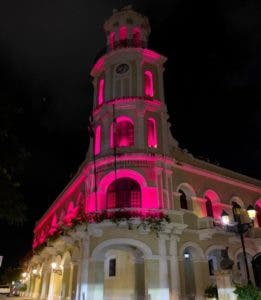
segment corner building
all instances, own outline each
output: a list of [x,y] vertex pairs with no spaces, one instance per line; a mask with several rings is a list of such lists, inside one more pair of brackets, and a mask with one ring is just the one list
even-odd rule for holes
[[227,247],[230,259],[234,261],[233,272],[244,281],[246,274],[240,239],[235,233],[228,232],[221,226],[220,217],[223,209],[232,216],[231,202],[237,202],[243,210],[249,205],[256,207],[258,214],[253,227],[246,237],[246,249],[251,279],[255,282],[251,260],[261,249],[261,218],[259,214],[261,203],[261,182],[195,158],[181,149],[169,131],[168,115],[164,97],[163,76],[165,57],[147,48],[150,26],[147,18],[127,7],[114,13],[105,23],[104,27],[107,39],[106,51],[96,62],[90,74],[93,78],[94,94],[90,131],[91,141],[87,155],[77,174],[37,223],[35,228],[33,245],[34,253],[27,266],[27,287],[26,296],[43,300],[73,299],[80,300],[107,300],[142,299],[153,300],[204,299],[204,290],[210,284],[216,282],[216,272],[220,271],[221,251]]

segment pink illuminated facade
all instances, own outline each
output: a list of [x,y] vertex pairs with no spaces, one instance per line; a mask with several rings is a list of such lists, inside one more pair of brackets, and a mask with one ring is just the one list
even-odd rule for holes
[[[171,135],[164,95],[163,76],[165,57],[146,48],[150,32],[149,19],[127,7],[113,13],[104,26],[107,37],[107,53],[98,59],[90,72],[93,78],[94,96],[92,116],[93,135],[86,158],[73,179],[37,223],[34,230],[33,247],[35,254],[30,261],[28,269],[28,285],[27,296],[37,299],[59,300],[146,299],[154,300],[203,299],[205,286],[216,282],[212,267],[218,272],[220,268],[221,250],[229,246],[229,257],[235,261],[235,267],[241,270],[242,281],[245,277],[239,238],[225,231],[220,222],[221,212],[226,209],[232,219],[231,202],[236,202],[245,210],[249,204],[257,207],[258,215],[250,236],[247,251],[249,259],[261,250],[261,182],[256,180],[197,159],[179,147],[177,142]],[[251,270],[251,277],[254,283],[254,274]]]

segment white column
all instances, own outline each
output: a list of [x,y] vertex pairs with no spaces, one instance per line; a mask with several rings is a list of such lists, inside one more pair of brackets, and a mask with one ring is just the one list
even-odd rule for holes
[[73,262],[71,262],[70,265],[69,283],[67,298],[66,299],[70,300],[72,297],[72,291],[73,279],[74,267],[75,263]]
[[89,250],[89,236],[87,236],[82,239],[81,252],[81,258],[79,262],[79,266],[77,280],[77,288],[76,299],[79,300],[87,300],[88,298],[88,270]]
[[143,107],[139,107],[137,111],[137,118],[135,124],[135,145],[137,145],[136,147],[143,149],[146,147],[145,143],[147,143],[147,137],[145,137],[145,126],[147,126],[148,125],[144,124],[144,112]]
[[159,276],[160,290],[160,294],[161,298],[160,299],[168,300],[170,295],[169,292],[169,282],[168,265],[167,258],[166,243],[166,239],[164,236],[160,236],[158,240],[159,250]]
[[179,266],[178,255],[177,242],[179,241],[179,237],[175,236],[172,236],[170,240],[170,247],[169,251],[170,255],[170,261],[171,289],[171,300],[179,300],[180,298],[180,273]]

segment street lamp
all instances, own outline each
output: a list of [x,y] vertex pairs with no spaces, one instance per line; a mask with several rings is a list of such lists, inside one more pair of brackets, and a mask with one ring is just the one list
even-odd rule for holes
[[235,223],[231,225],[229,223],[229,215],[223,210],[221,217],[223,224],[227,226],[226,227],[228,231],[235,232],[239,234],[242,246],[243,252],[244,261],[246,270],[248,284],[251,285],[250,275],[248,266],[244,240],[244,233],[248,231],[254,224],[254,220],[256,216],[256,212],[253,206],[251,205],[248,206],[247,211],[248,216],[251,221],[249,222],[242,222],[241,218],[243,210],[239,204],[235,202],[232,202],[232,210]]

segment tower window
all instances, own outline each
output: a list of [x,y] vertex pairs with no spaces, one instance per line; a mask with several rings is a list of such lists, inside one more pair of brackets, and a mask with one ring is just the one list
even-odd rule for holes
[[124,26],[120,28],[119,32],[119,36],[120,44],[124,46],[126,46],[127,40],[127,28]]
[[95,132],[94,141],[94,154],[96,155],[100,153],[101,143],[101,125],[98,125],[96,128]]
[[147,123],[148,137],[148,146],[152,148],[157,148],[157,139],[156,124],[155,120],[151,118],[149,118]]
[[205,197],[206,199],[206,209],[207,215],[208,217],[212,217],[212,219],[214,215],[213,214],[213,208],[211,200],[207,197]]
[[98,87],[98,105],[101,105],[104,101],[104,79],[100,79]]
[[133,45],[136,47],[140,47],[141,45],[140,29],[136,27],[137,28],[134,28],[132,33],[133,35]]
[[141,190],[139,184],[135,181],[131,179],[127,178],[120,178],[111,183],[107,191],[107,209],[119,208],[140,207],[141,207]]
[[116,119],[116,122],[112,123],[111,128],[111,147],[126,147],[134,145],[134,126],[130,119],[129,119],[125,117],[120,117]]
[[111,32],[109,35],[109,46],[112,51],[114,49],[115,37],[115,32]]
[[109,260],[108,273],[109,277],[113,277],[116,276],[116,258],[113,258]]
[[153,82],[153,76],[152,72],[147,70],[144,74],[145,78],[145,95],[151,97],[155,96],[154,95]]
[[183,209],[188,209],[187,197],[185,193],[181,190],[177,191],[181,194],[180,197],[180,207]]

